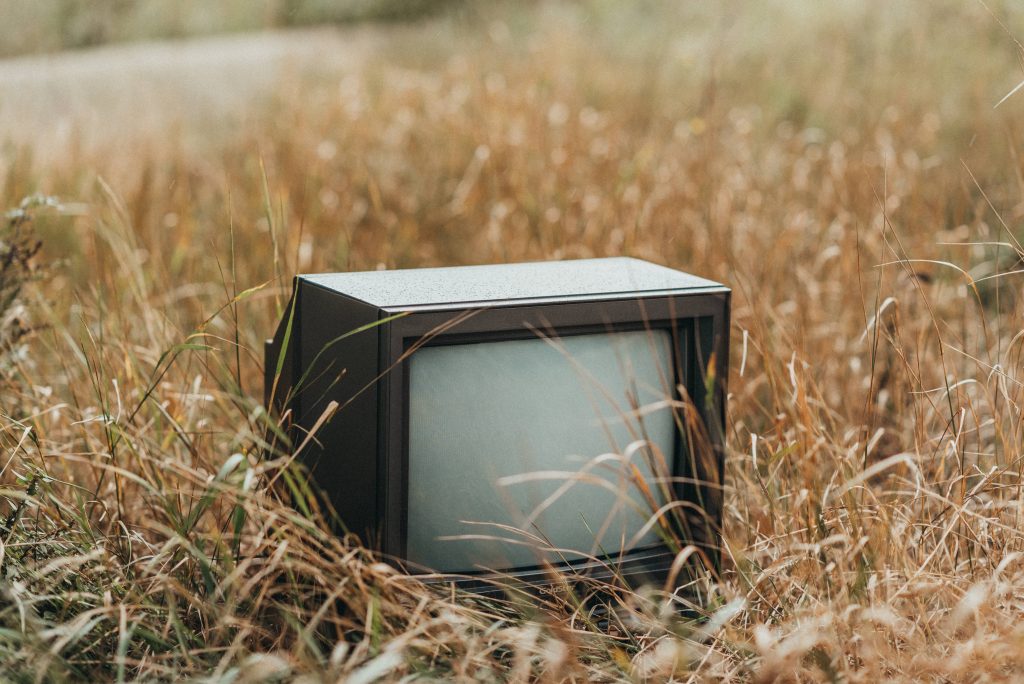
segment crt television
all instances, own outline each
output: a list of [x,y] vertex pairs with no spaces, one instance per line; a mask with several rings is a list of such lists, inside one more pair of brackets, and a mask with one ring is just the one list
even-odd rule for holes
[[668,574],[681,542],[704,550],[696,555],[717,565],[720,533],[725,378],[727,374],[730,291],[720,284],[635,258],[608,258],[515,264],[304,275],[296,277],[292,299],[274,337],[266,342],[266,400],[290,426],[293,446],[344,527],[406,571],[478,586],[495,576],[544,583],[554,569],[569,569],[600,578],[660,581]]

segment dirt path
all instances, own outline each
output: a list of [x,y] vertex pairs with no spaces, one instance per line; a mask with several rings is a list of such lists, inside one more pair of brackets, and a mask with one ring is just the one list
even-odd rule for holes
[[36,161],[45,161],[73,143],[89,148],[120,147],[142,136],[165,135],[167,130],[179,127],[186,132],[216,125],[233,125],[243,121],[252,102],[267,95],[289,73],[320,69],[339,74],[359,67],[381,42],[380,32],[371,28],[299,30],[122,45],[45,56],[0,60],[0,144],[32,145]]

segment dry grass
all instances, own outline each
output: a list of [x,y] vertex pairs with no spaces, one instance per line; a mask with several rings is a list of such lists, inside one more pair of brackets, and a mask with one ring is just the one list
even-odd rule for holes
[[[219,682],[416,676],[558,680],[1014,680],[1024,674],[1024,523],[1019,225],[1024,185],[1017,153],[1022,94],[991,108],[1021,77],[1012,30],[1024,20],[1011,6],[921,2],[838,3],[827,12],[784,3],[724,5],[712,10],[547,5],[426,27],[355,73],[298,73],[244,126],[195,151],[177,130],[114,159],[98,147],[70,147],[61,163],[37,167],[28,146],[7,149],[0,172],[5,207],[36,191],[59,195],[68,204],[33,210],[47,276],[21,288],[19,317],[36,331],[4,355],[0,371],[0,447],[5,521],[0,531],[0,663],[15,680],[209,677]],[[263,449],[269,421],[260,407],[260,343],[279,314],[294,272],[608,255],[641,256],[727,282],[735,288],[724,575],[701,582],[709,610],[698,622],[677,616],[657,590],[623,596],[620,624],[601,632],[567,598],[496,605],[433,592],[375,562],[364,550],[324,534],[310,517],[281,503],[281,482],[303,494],[288,456]]]

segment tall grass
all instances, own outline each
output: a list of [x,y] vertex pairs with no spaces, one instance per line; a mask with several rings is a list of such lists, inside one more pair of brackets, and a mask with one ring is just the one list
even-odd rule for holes
[[[486,15],[473,25],[431,24],[353,73],[296,73],[245,127],[194,152],[173,130],[116,160],[99,148],[70,148],[62,162],[39,168],[27,147],[8,148],[1,171],[4,207],[40,190],[85,206],[34,210],[48,276],[22,286],[18,297],[34,328],[5,359],[1,402],[0,657],[10,678],[31,680],[207,677],[227,681],[401,677],[616,680],[969,681],[1021,677],[1022,507],[1019,110],[1020,96],[992,108],[1021,78],[1012,35],[1023,19],[1011,5],[838,3],[828,11],[777,3],[692,9],[548,5],[517,13]],[[735,289],[723,575],[701,580],[705,615],[697,621],[676,613],[657,587],[624,594],[611,627],[595,624],[567,591],[539,603],[519,597],[498,605],[428,588],[387,568],[355,543],[325,534],[315,515],[282,500],[310,501],[288,452],[268,453],[265,438],[274,426],[261,407],[260,342],[282,312],[294,272],[611,255],[641,256],[730,283]]]

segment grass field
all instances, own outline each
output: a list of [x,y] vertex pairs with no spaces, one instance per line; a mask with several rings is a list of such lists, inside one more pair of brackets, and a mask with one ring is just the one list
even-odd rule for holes
[[[214,681],[319,681],[423,678],[663,681],[1015,681],[1024,676],[1024,477],[1022,259],[1024,92],[1000,102],[1024,77],[1024,14],[1010,2],[779,2],[481,5],[409,25],[375,27],[372,45],[351,61],[324,48],[323,59],[295,59],[273,82],[196,120],[170,114],[135,136],[131,108],[112,120],[54,107],[66,120],[57,139],[35,114],[17,126],[17,89],[4,92],[0,200],[12,210],[0,232],[0,665],[13,681],[204,678]],[[681,617],[660,588],[625,594],[611,630],[599,630],[569,597],[498,605],[430,589],[392,571],[350,541],[331,538],[316,517],[282,503],[297,476],[288,453],[266,454],[269,420],[262,408],[261,344],[280,316],[296,272],[621,255],[642,257],[725,282],[734,289],[723,573],[697,580],[706,615]]]

